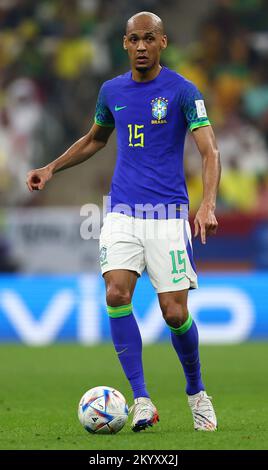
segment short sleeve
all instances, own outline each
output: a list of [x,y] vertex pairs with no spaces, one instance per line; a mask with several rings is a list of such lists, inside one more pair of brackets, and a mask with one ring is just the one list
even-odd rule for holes
[[99,125],[99,126],[108,127],[115,127],[114,117],[113,116],[107,104],[106,98],[106,94],[105,83],[101,88],[98,97],[96,105],[95,118],[95,123]]
[[187,83],[181,97],[181,103],[183,112],[188,125],[188,128],[192,131],[197,128],[210,125],[210,121],[208,119],[203,97],[201,93],[193,83],[187,81]]

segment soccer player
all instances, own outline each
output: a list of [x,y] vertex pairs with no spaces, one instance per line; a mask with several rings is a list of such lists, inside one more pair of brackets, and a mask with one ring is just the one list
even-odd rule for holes
[[[206,113],[203,97],[194,84],[160,64],[161,51],[167,47],[167,37],[164,32],[162,20],[151,12],[141,12],[128,19],[123,45],[129,56],[131,70],[104,83],[99,93],[96,107],[95,122],[87,134],[77,141],[61,156],[46,166],[29,172],[26,182],[30,191],[43,189],[48,180],[57,172],[85,161],[105,146],[113,130],[117,128],[118,150],[117,161],[110,190],[111,203],[101,231],[100,242],[100,262],[106,286],[107,309],[109,317],[113,343],[125,374],[132,388],[134,397],[132,431],[139,431],[156,423],[159,417],[145,384],[142,360],[142,340],[132,309],[132,297],[137,280],[146,267],[151,281],[156,290],[164,319],[170,329],[172,343],[184,370],[186,381],[186,391],[196,430],[213,431],[217,429],[217,422],[211,399],[207,394],[201,377],[197,327],[187,308],[188,289],[197,288],[197,277],[192,253],[191,234],[188,218],[188,198],[183,169],[183,154],[185,135],[188,127],[192,134],[202,158],[203,198],[194,220],[195,236],[200,234],[202,243],[206,243],[206,235],[215,234],[218,226],[214,212],[220,173],[219,154],[212,129]],[[161,236],[152,236],[156,232]]]

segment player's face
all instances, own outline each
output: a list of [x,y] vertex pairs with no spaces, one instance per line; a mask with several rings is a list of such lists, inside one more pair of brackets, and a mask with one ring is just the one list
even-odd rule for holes
[[131,67],[141,72],[145,72],[150,69],[159,64],[161,52],[167,45],[167,38],[151,25],[142,29],[137,29],[134,24],[127,32],[127,33],[124,37],[124,48],[128,51]]

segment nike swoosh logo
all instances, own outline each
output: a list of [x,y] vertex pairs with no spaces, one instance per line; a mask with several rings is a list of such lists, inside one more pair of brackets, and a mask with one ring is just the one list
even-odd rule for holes
[[173,283],[177,283],[181,281],[183,278],[184,280],[184,276],[183,276],[178,279],[173,278],[172,281]]
[[129,348],[127,347],[125,348],[121,351],[117,352],[118,355],[122,354],[124,352]]
[[119,106],[115,105],[115,109],[114,107],[115,111],[119,111],[127,107],[128,106]]

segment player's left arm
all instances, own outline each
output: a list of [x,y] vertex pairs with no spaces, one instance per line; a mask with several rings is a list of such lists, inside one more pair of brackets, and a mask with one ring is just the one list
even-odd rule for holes
[[195,238],[200,233],[202,243],[205,244],[207,235],[216,234],[218,223],[215,215],[216,201],[221,172],[220,158],[214,133],[212,127],[210,125],[202,127],[198,127],[191,132],[202,158],[203,198],[200,207],[196,214],[194,221],[195,232],[194,234]]

